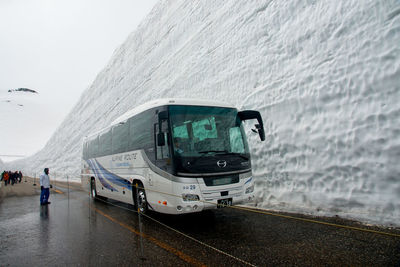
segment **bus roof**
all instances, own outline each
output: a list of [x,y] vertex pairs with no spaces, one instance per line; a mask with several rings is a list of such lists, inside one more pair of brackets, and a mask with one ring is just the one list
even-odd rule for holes
[[113,121],[111,125],[117,124],[123,122],[127,120],[131,117],[142,112],[152,108],[160,106],[173,105],[182,105],[199,106],[222,107],[231,108],[235,108],[234,106],[220,101],[200,99],[178,98],[167,98],[163,99],[159,99],[148,102],[141,105],[128,111]]
[[173,105],[182,105],[201,106],[218,107],[235,108],[233,105],[220,101],[200,99],[180,98],[167,98],[161,99],[153,100],[138,106],[126,112],[115,120],[108,126],[90,134],[84,137],[84,140],[87,140],[94,136],[115,125],[119,123],[127,120],[133,116],[149,109],[160,106]]

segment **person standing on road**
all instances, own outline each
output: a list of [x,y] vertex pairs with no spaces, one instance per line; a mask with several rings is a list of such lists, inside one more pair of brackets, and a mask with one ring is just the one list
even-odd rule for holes
[[9,177],[10,175],[11,185],[13,186],[15,182],[15,173],[11,171],[10,172]]
[[6,187],[9,182],[9,173],[7,172],[5,172],[3,178],[5,185]]
[[[4,179],[4,176],[6,172],[4,170],[2,174],[1,173],[0,186],[1,189],[1,181],[5,180]],[[5,185],[6,185],[6,184],[5,183]]]
[[46,205],[51,203],[48,201],[50,192],[50,183],[49,172],[49,168],[45,168],[44,171],[44,173],[40,175],[40,182],[41,190],[40,201],[40,205]]
[[17,171],[16,170],[13,174],[14,178],[14,183],[17,184],[19,180],[19,175]]

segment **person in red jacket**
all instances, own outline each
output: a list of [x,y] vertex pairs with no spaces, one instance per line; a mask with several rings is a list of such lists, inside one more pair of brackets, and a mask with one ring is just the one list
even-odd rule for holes
[[10,179],[9,174],[8,172],[5,172],[3,176],[3,179],[5,183],[5,185],[6,187],[9,181],[9,177]]

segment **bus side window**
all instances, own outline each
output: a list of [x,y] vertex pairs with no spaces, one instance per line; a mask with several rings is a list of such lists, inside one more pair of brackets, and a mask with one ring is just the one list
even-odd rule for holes
[[98,136],[95,137],[95,138],[90,141],[89,150],[89,154],[88,158],[94,158],[98,156],[98,148],[99,144],[98,140]]
[[110,155],[112,152],[112,137],[111,130],[108,131],[103,133],[99,136],[99,156],[103,156]]
[[87,141],[85,141],[83,147],[83,159],[87,160],[88,158],[88,145]]
[[117,125],[115,125],[112,129],[112,153],[115,154],[127,151],[128,144],[129,138],[129,123],[125,122],[122,122]]
[[128,150],[136,150],[143,149],[147,151],[149,149],[153,149],[154,144],[152,134],[152,126],[151,122],[152,114],[151,109],[150,111],[146,111],[133,117],[129,119],[129,140],[128,144],[129,148]]

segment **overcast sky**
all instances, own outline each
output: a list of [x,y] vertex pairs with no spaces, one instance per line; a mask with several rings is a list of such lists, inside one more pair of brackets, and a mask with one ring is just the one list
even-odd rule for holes
[[[136,28],[151,10],[158,0],[4,0],[0,0],[0,157],[4,162],[17,159],[8,155],[21,155],[28,156],[42,149],[51,136],[78,100],[83,91],[91,85],[97,75],[106,65],[114,52]],[[25,93],[9,93],[8,90],[17,89],[22,87],[35,90],[39,94]]]

